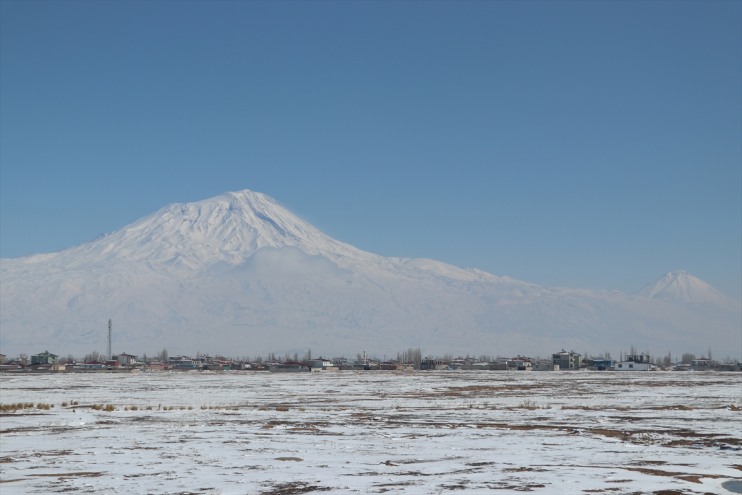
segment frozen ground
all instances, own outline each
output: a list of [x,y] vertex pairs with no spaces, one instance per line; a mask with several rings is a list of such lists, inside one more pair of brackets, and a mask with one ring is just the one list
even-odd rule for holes
[[232,373],[90,374],[0,374],[1,404],[34,403],[34,408],[5,411],[0,418],[0,491],[3,495],[37,493],[94,493],[213,494],[386,493],[424,494],[443,493],[642,494],[739,494],[742,476],[742,375],[737,373],[479,372],[343,372],[311,374]]

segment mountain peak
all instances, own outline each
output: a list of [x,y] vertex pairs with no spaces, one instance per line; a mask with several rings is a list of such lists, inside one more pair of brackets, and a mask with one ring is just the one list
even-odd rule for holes
[[200,201],[197,203],[221,202],[226,201],[232,209],[244,209],[254,211],[260,211],[273,210],[277,208],[283,209],[277,201],[271,197],[263,193],[253,191],[248,189],[237,191],[227,192],[212,198]]
[[676,270],[667,273],[655,281],[649,284],[639,291],[639,294],[654,299],[658,299],[684,303],[702,303],[725,304],[728,302],[728,298],[724,295],[702,280],[692,275],[684,270]]
[[77,253],[83,250],[88,261],[145,261],[149,263],[164,263],[170,266],[177,265],[197,269],[219,262],[225,262],[233,265],[240,264],[259,249],[293,247],[311,255],[322,254],[337,261],[344,258],[367,254],[348,245],[334,240],[283,207],[270,196],[249,190],[224,193],[198,202],[170,204],[122,229],[71,250]]

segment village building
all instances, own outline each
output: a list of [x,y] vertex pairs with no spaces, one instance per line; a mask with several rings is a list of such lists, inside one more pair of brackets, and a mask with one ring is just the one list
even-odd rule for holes
[[146,364],[145,370],[154,372],[163,371],[166,369],[166,364],[160,361],[154,361]]
[[466,360],[464,364],[461,367],[461,369],[466,370],[478,370],[482,371],[493,370],[497,370],[498,364],[494,362],[490,363],[490,362],[475,360]]
[[137,357],[126,353],[122,353],[114,357],[119,367],[127,367],[135,365],[137,361]]
[[582,359],[581,355],[571,351],[568,352],[563,349],[562,351],[552,355],[552,364],[555,370],[579,370],[582,364]]
[[615,365],[615,361],[609,358],[597,357],[599,358],[592,358],[589,362],[589,368],[596,370],[602,371],[612,369]]
[[650,356],[645,354],[635,354],[633,355],[627,355],[624,361],[616,363],[615,368],[616,371],[652,371],[652,365],[650,361]]
[[443,370],[448,368],[448,363],[442,360],[428,357],[421,360],[420,365],[420,370]]
[[171,356],[168,360],[169,368],[176,370],[195,370],[200,367],[201,363],[189,357],[185,356]]
[[310,368],[312,372],[331,371],[339,371],[339,368],[333,364],[332,360],[321,358],[310,361]]
[[695,359],[691,361],[691,366],[695,369],[705,369],[710,368],[713,364],[712,360],[705,358],[701,358]]
[[45,351],[45,352],[37,354],[31,356],[31,365],[50,365],[57,364],[59,356],[51,353],[49,351]]
[[210,359],[204,367],[204,369],[221,371],[225,371],[233,369],[239,369],[241,366],[237,363],[229,359],[219,356]]
[[533,371],[533,363],[530,359],[521,357],[517,357],[507,361],[508,368],[520,371]]
[[269,370],[270,372],[279,373],[287,373],[308,372],[310,371],[310,367],[302,363],[292,362],[285,363],[274,363],[270,365]]
[[102,370],[107,368],[104,363],[94,362],[88,363],[77,363],[70,367],[69,368],[70,370],[83,372],[84,371],[93,371]]

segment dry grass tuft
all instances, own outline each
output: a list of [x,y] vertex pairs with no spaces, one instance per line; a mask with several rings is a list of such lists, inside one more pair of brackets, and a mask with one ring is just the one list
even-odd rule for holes
[[116,411],[116,409],[112,404],[104,405],[100,404],[96,404],[90,407],[92,408],[92,409],[97,411],[101,411],[110,412]]
[[19,410],[30,409],[34,408],[34,403],[16,403],[14,404],[0,404],[0,412],[15,412]]

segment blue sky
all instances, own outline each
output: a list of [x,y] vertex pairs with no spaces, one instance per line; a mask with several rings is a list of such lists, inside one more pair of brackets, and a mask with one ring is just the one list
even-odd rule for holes
[[542,284],[634,291],[670,270],[685,269],[739,299],[742,278],[742,1],[559,2],[449,2],[29,1],[2,0],[0,10],[0,256],[7,257],[62,250],[120,228],[168,203],[193,201],[244,188],[268,194],[333,237],[379,255],[427,257]]

